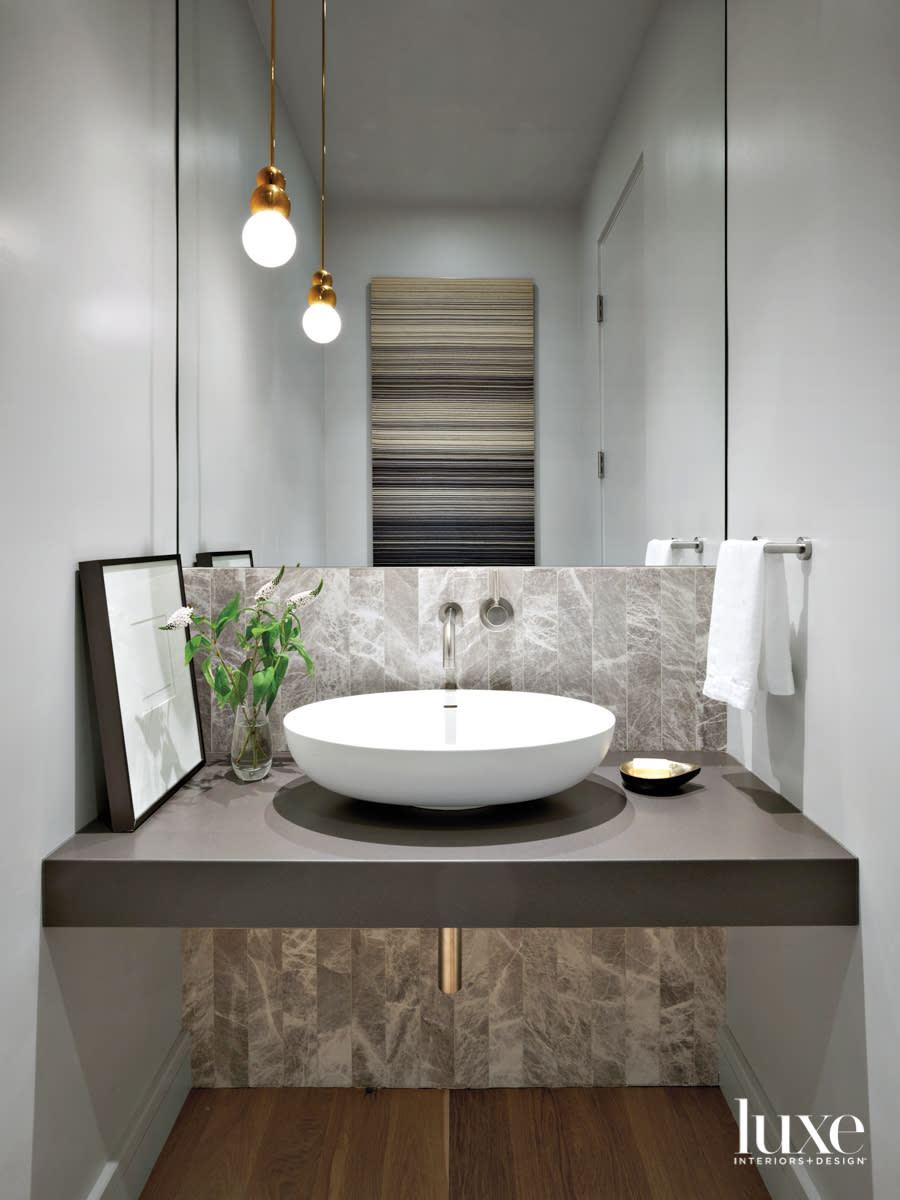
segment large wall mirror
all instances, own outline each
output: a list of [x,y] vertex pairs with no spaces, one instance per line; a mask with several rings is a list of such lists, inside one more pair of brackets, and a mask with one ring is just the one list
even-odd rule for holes
[[288,265],[272,270],[253,264],[242,250],[241,234],[257,172],[268,160],[269,0],[179,0],[179,522],[182,560],[234,546],[248,547],[259,564],[365,565],[372,562],[372,511],[369,287],[376,277],[525,279],[534,281],[535,562],[546,565],[642,564],[649,539],[704,539],[705,552],[682,551],[678,562],[710,562],[725,531],[725,243],[724,0],[573,0],[565,5],[497,0],[436,4],[331,0],[328,10],[328,75],[326,267],[333,273],[343,328],[337,340],[322,348],[299,329],[312,273],[319,265],[320,7],[318,0],[280,0],[277,27],[276,163],[285,174],[300,246]]

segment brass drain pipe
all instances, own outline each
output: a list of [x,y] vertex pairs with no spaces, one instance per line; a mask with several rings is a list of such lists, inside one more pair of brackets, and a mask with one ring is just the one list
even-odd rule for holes
[[443,927],[438,930],[438,981],[440,990],[446,994],[454,994],[460,990],[462,983],[462,929]]

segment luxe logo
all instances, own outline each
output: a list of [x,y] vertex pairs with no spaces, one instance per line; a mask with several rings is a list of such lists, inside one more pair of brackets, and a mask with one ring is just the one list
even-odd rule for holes
[[[776,1145],[767,1145],[766,1118],[759,1114],[750,1115],[748,1099],[737,1097],[740,1141],[738,1155],[760,1165],[773,1162],[812,1163],[831,1165],[855,1165],[865,1163],[865,1158],[859,1158],[864,1142],[857,1136],[865,1133],[864,1123],[854,1114],[830,1115],[778,1114],[780,1132],[775,1137]],[[751,1150],[751,1130],[753,1145]]]

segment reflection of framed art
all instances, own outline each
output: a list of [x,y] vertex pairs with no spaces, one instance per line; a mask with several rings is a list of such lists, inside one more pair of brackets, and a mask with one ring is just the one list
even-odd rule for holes
[[191,668],[183,662],[188,630],[159,630],[173,612],[186,603],[179,555],[83,562],[78,565],[108,793],[110,825],[114,831],[131,831],[204,764],[195,681]]
[[252,550],[233,550],[229,551],[197,552],[194,563],[194,567],[254,567]]

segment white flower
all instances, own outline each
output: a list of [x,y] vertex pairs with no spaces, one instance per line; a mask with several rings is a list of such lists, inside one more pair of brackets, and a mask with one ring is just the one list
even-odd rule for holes
[[313,601],[318,593],[318,589],[310,589],[293,594],[287,602],[287,608],[299,608]]
[[254,602],[259,603],[269,599],[275,591],[277,580],[273,578],[258,589],[254,596]]
[[167,622],[159,628],[166,630],[170,630],[178,628],[184,628],[188,626],[192,620],[193,606],[180,607],[169,617]]

